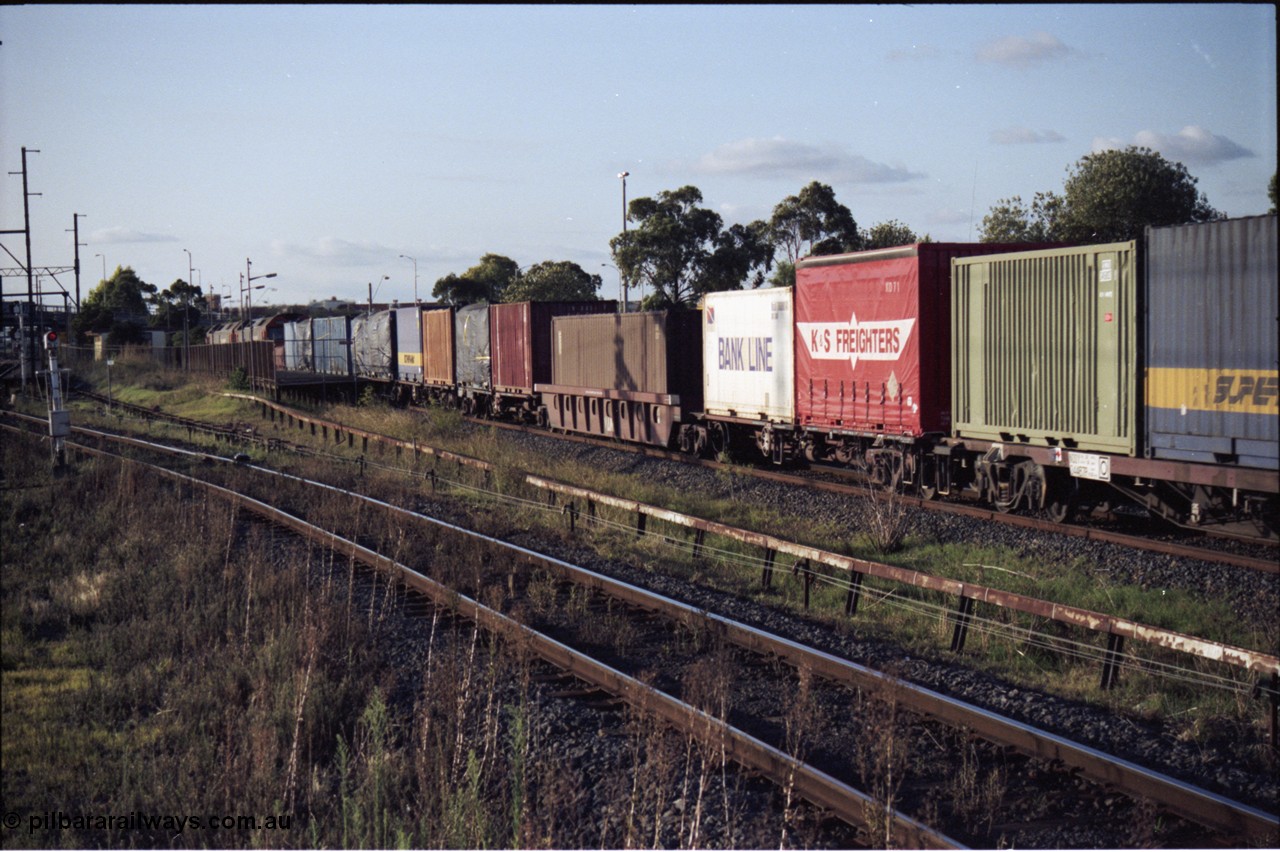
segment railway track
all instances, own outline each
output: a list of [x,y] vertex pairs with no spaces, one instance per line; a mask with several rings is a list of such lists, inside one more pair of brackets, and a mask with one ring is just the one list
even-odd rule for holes
[[[1182,538],[1171,541],[1151,536],[1068,523],[1058,523],[1046,518],[999,512],[966,504],[927,500],[907,494],[895,497],[902,505],[1030,530],[1049,532],[1073,538],[1112,544],[1150,553],[1245,568],[1271,574],[1280,574],[1280,554],[1274,553],[1277,541],[1243,539],[1237,536],[1183,530],[1179,535],[1198,535],[1206,538],[1256,547],[1268,551],[1265,555],[1244,553],[1221,547],[1208,547]],[[813,489],[843,496],[866,496],[866,484],[831,481],[857,479],[855,472],[824,466],[813,472],[790,472],[724,463],[659,449],[604,440],[571,433],[555,433],[557,439],[665,460],[747,475],[793,487]],[[281,404],[242,394],[227,394],[260,405],[264,417],[274,420],[277,415],[324,426],[328,429],[360,436],[365,440],[403,444],[391,438],[348,428],[342,424],[303,414]],[[179,417],[152,409],[115,402],[116,407],[147,419],[164,419],[194,431],[203,431],[229,440],[237,437],[232,429]],[[472,417],[468,419],[475,424],[528,434],[547,435],[546,431],[523,425]],[[105,404],[107,397],[85,390],[77,390],[80,395]]]
[[[1009,771],[1036,775],[1037,783],[1011,793],[1007,812],[991,815],[988,825],[1002,826],[1005,833],[1028,830],[1036,822],[1041,832],[1062,831],[1062,825],[1042,816],[1030,818],[1025,803],[1049,790],[1076,789],[1075,775],[1091,779],[1093,786],[1079,791],[1078,805],[1067,807],[1059,796],[1060,813],[1114,823],[1127,806],[1134,814],[1147,800],[1180,817],[1211,828],[1178,827],[1179,845],[1213,845],[1224,840],[1275,843],[1276,819],[1271,815],[1021,723],[1015,722],[881,672],[874,672],[729,619],[527,550],[487,538],[483,544],[503,554],[485,564],[499,567],[496,574],[471,578],[473,598],[505,582],[511,597],[500,607],[507,611],[533,598],[529,585],[540,576],[576,588],[589,588],[593,597],[582,613],[644,613],[630,635],[670,636],[682,632],[701,639],[687,641],[694,654],[682,663],[664,662],[662,676],[646,678],[686,688],[708,674],[696,661],[711,648],[719,659],[728,659],[722,644],[750,659],[737,658],[728,668],[739,673],[766,672],[766,680],[786,684],[754,717],[738,722],[743,728],[777,732],[776,715],[809,674],[845,692],[826,698],[823,706],[868,708],[872,703],[902,707],[912,720],[892,723],[893,731],[911,732],[912,748],[924,753],[927,741],[968,743],[974,734],[983,738],[985,758],[1010,767],[1005,752],[1017,751],[1026,762]],[[895,819],[894,834],[912,845],[950,845],[954,840],[926,829],[910,817],[900,824]],[[946,769],[932,787],[920,776],[901,798],[913,801],[918,812],[928,812],[927,803],[943,795],[938,785],[955,775]],[[828,733],[811,746],[815,754],[838,767],[849,758],[831,745],[844,734]],[[685,723],[725,739],[724,720],[712,720],[704,714],[685,715]],[[451,535],[467,533],[383,502],[379,508],[414,523],[449,527]],[[631,681],[642,684],[656,654],[652,648],[630,649],[642,662]],[[360,557],[387,570],[408,570],[379,555],[361,552]],[[618,680],[595,684],[621,696],[639,688]],[[278,509],[266,507],[274,521],[300,529],[301,520],[290,520]],[[749,707],[738,685],[730,706]],[[551,619],[552,629],[573,634],[573,626]],[[467,617],[487,621],[491,612],[474,608]],[[556,589],[556,601],[572,600],[575,592]],[[1000,837],[976,836],[979,845],[993,845]],[[806,793],[828,808],[827,793]],[[319,483],[302,483],[295,477],[291,481],[307,488],[333,488]],[[254,476],[285,476],[276,472],[253,468]],[[785,660],[790,674],[778,670],[775,660]],[[855,807],[866,819],[867,798]],[[556,651],[576,660],[581,651]],[[1115,791],[1122,791],[1129,804],[1121,805]],[[568,607],[556,605],[547,610],[562,614]],[[654,616],[665,620],[664,627],[653,627]],[[437,593],[452,599],[458,590]],[[1114,838],[1100,845],[1124,845]],[[580,618],[578,627],[598,619]],[[349,499],[370,499],[344,492]],[[619,656],[616,646],[606,653]]]

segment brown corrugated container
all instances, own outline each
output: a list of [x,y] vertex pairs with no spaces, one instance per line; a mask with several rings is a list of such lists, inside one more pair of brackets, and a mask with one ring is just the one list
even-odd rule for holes
[[435,309],[422,312],[423,370],[423,383],[427,385],[450,386],[455,383],[454,350],[454,308]]
[[616,301],[584,301],[580,302],[528,302],[491,304],[489,323],[491,347],[490,351],[493,389],[500,393],[532,394],[535,384],[550,382],[552,372],[552,318],[558,316],[616,314]]
[[679,395],[682,407],[688,410],[700,406],[702,390],[701,315],[695,311],[664,312],[656,312],[578,316],[561,316],[552,318],[553,352],[552,386],[609,389],[646,393]]

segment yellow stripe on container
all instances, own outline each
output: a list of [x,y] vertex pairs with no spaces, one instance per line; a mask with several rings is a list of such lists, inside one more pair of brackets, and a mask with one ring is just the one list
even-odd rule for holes
[[1259,414],[1280,414],[1280,374],[1273,370],[1217,370],[1166,368],[1153,368],[1146,371],[1146,402],[1149,407],[1178,410]]

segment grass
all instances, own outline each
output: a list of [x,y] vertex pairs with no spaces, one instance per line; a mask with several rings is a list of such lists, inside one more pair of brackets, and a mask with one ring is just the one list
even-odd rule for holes
[[[448,471],[447,476],[542,504],[546,497],[526,491],[518,474],[526,470],[593,489],[872,560],[1076,606],[1245,647],[1273,647],[1278,639],[1275,627],[1242,624],[1226,606],[1172,590],[1144,589],[1101,582],[1083,562],[1053,562],[986,545],[932,542],[905,531],[890,547],[867,536],[818,520],[790,517],[769,507],[750,506],[736,500],[741,475],[731,470],[718,474],[719,494],[673,493],[653,483],[568,461],[549,462],[516,453],[496,428],[467,428],[456,411],[437,408],[407,411],[376,403],[358,407],[332,406],[318,412],[321,416],[362,429],[484,458],[494,464],[497,472],[487,479],[470,471]],[[1127,676],[1115,693],[1098,692],[1096,663],[1072,664],[1065,643],[1069,640],[1100,644],[1100,637],[984,606],[976,614],[995,623],[1037,627],[1057,637],[1058,650],[1033,647],[1017,639],[1002,639],[976,629],[968,644],[970,662],[1022,682],[1071,696],[1149,711],[1152,691],[1166,696],[1162,710],[1194,719],[1226,717],[1260,723],[1257,707],[1226,693],[1206,700],[1197,691],[1138,676]],[[803,587],[784,559],[777,567],[773,590],[760,591],[759,550],[707,538],[721,553],[693,562],[690,531],[669,529],[650,519],[650,531],[665,531],[675,540],[686,542],[681,554],[650,537],[639,541],[627,531],[593,533],[592,540],[603,555],[627,559],[643,566],[799,610]],[[818,583],[812,588],[812,614],[846,630],[889,639],[919,654],[944,654],[952,630],[946,614],[956,603],[937,595],[868,580],[855,622],[843,618],[845,590]],[[495,497],[472,504],[478,523],[497,534],[538,527],[554,534],[564,534],[564,519],[559,515],[507,504]],[[252,404],[224,401],[233,415],[261,423]],[[196,405],[202,391],[167,391],[181,405]],[[369,457],[402,467],[410,463],[382,453],[371,442]],[[602,507],[599,515],[632,527],[636,519]],[[354,449],[329,444],[328,451],[347,456],[359,455],[359,441]],[[404,493],[404,476],[378,487]],[[384,477],[371,472],[360,484],[366,489]],[[1154,657],[1186,663],[1188,658],[1156,653]],[[311,440],[304,431],[289,434],[290,441]],[[862,510],[853,500],[848,516],[855,519]]]

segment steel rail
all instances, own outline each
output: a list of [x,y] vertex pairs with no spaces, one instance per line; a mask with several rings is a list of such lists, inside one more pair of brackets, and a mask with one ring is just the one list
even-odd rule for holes
[[[597,687],[611,693],[724,751],[726,757],[783,785],[791,784],[799,796],[855,827],[867,827],[866,813],[885,813],[885,807],[866,794],[732,726],[463,595],[401,563],[258,500],[210,482],[96,448],[73,445],[77,451],[123,460],[192,487],[199,487],[372,568],[392,574],[439,605],[452,610],[519,647],[527,647],[552,664]],[[895,809],[890,809],[893,843],[902,848],[965,849],[965,845]],[[408,513],[447,529],[499,546],[513,546],[442,521]],[[393,510],[399,507],[321,483],[309,482]],[[225,458],[183,450],[183,454],[227,462]],[[249,465],[251,469],[274,474],[278,472]],[[541,555],[517,547],[532,557]]]
[[[1077,538],[1169,555],[1194,558],[1269,573],[1280,573],[1280,562],[1274,559],[1265,559],[1151,540],[1138,536],[1066,524],[1057,524],[1040,519],[955,503],[929,501],[909,495],[899,495],[898,499],[914,507],[1025,528],[1051,532]],[[565,434],[556,437],[590,445],[636,452],[649,457],[696,465],[715,470],[743,471],[760,479],[847,496],[857,496],[865,493],[863,488],[802,477],[777,471],[744,468],[651,447],[627,445],[588,436]],[[273,421],[276,413],[336,430],[344,430],[368,439],[427,453],[428,448],[397,439],[358,429],[351,429],[324,419],[301,414],[279,403],[246,394],[225,393],[226,396],[260,404],[264,418],[270,410]],[[496,421],[482,421],[487,425],[515,431],[530,431],[527,426]],[[1236,540],[1268,546],[1276,542],[1229,536]],[[1213,535],[1212,531],[1204,530],[1203,535]],[[544,430],[535,430],[535,434],[545,434]]]
[[[250,464],[250,469],[339,493],[506,550],[526,560],[571,576],[575,581],[632,604],[676,618],[703,618],[719,626],[728,640],[755,652],[777,656],[829,679],[872,691],[890,692],[909,707],[944,722],[976,731],[991,741],[1008,746],[1035,758],[1063,761],[1091,779],[1158,802],[1176,814],[1232,834],[1275,845],[1280,841],[1280,817],[1035,727],[1011,720],[969,703],[738,622],[523,547],[345,489]],[[225,495],[246,501],[251,499],[214,484],[156,467],[158,472],[212,488]],[[228,463],[225,458],[185,450],[180,452]],[[270,506],[253,501],[272,513],[305,523]],[[150,445],[159,450],[170,450],[162,445]]]

